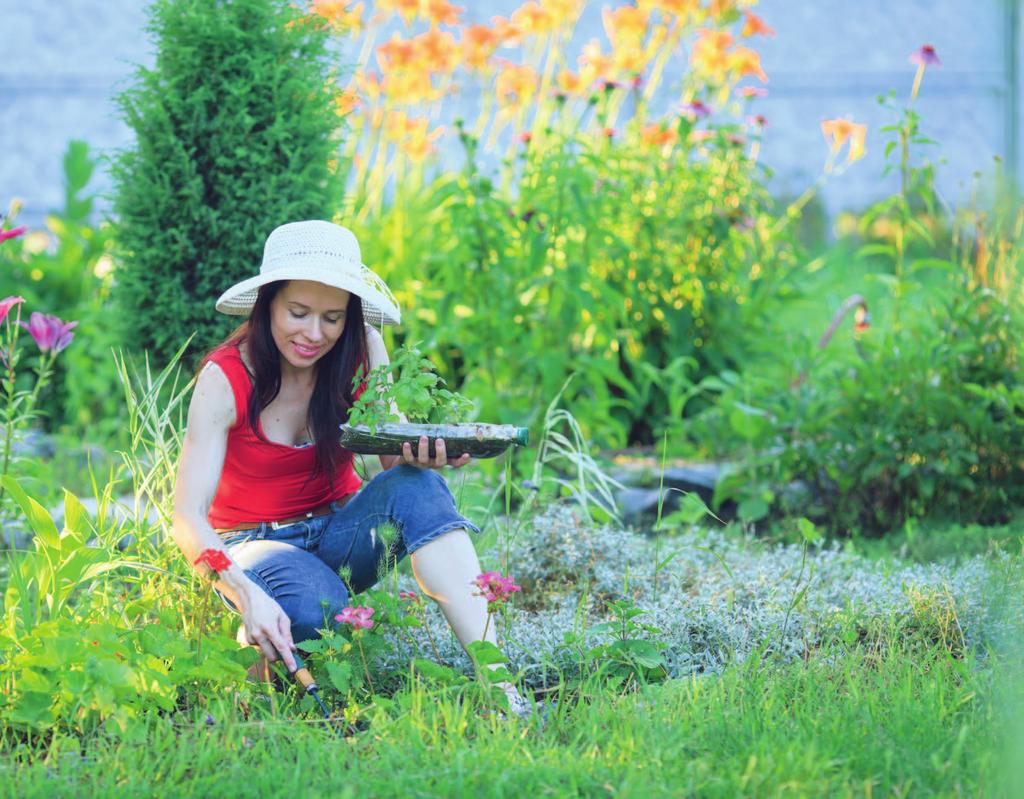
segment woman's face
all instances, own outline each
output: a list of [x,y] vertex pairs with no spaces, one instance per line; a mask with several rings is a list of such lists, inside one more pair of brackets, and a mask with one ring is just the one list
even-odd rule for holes
[[311,281],[290,281],[274,296],[270,306],[270,320],[272,337],[285,361],[295,368],[304,369],[312,366],[332,348],[344,330],[347,308],[350,295],[347,291]]

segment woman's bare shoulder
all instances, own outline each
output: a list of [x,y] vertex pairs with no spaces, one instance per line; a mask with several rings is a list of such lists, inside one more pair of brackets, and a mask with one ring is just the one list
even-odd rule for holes
[[235,400],[231,383],[221,366],[212,361],[208,361],[200,372],[192,396],[189,408],[189,425],[194,421],[204,426],[211,425],[216,428],[229,429],[235,422]]

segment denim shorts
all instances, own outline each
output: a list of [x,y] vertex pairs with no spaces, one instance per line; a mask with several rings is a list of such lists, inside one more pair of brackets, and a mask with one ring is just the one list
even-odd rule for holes
[[[383,471],[368,482],[344,505],[325,515],[279,527],[266,522],[253,529],[228,533],[222,538],[230,556],[258,586],[278,602],[291,621],[294,642],[317,637],[319,629],[335,626],[334,616],[348,605],[350,596],[373,586],[385,572],[402,558],[445,533],[455,529],[480,530],[457,511],[453,497],[443,477],[435,471],[402,464]],[[222,596],[232,610],[235,606]]]

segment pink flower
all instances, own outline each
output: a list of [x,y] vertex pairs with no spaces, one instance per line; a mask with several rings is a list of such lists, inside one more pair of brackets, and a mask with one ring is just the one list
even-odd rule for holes
[[495,571],[491,571],[480,574],[474,579],[473,584],[481,590],[475,595],[485,597],[488,603],[502,603],[507,601],[512,594],[522,590],[520,586],[515,583],[512,577],[506,577]]
[[21,236],[27,231],[27,227],[23,226],[4,231],[0,231],[0,243]]
[[357,629],[369,629],[373,627],[374,623],[371,618],[375,611],[373,608],[361,606],[353,607],[350,606],[343,609],[340,613],[335,616],[335,620],[342,623],[350,624]]
[[686,116],[693,120],[705,118],[711,115],[711,108],[700,100],[694,100],[692,102],[680,105],[680,114]]
[[2,323],[13,307],[25,301],[24,298],[20,296],[9,296],[0,302],[0,323]]
[[616,134],[615,130],[609,127],[605,127],[602,132],[605,137],[610,140],[614,138]]
[[748,99],[757,98],[762,98],[767,96],[768,92],[766,89],[759,87],[746,86],[739,89],[739,94],[743,97]]
[[419,601],[419,596],[415,592],[409,591],[400,591],[398,596],[402,599],[410,600],[415,602]]
[[910,56],[909,61],[914,64],[920,66],[941,66],[941,62],[937,55],[933,45],[922,45],[922,46]]
[[33,312],[27,324],[23,322],[21,324],[30,334],[42,352],[46,352],[53,348],[55,354],[60,352],[68,346],[73,339],[73,335],[70,331],[77,325],[77,321],[64,323],[55,315],[45,315],[39,312]]

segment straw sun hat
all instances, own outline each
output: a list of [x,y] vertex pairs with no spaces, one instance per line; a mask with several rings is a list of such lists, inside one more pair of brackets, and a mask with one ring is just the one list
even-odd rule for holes
[[359,245],[353,233],[344,227],[325,221],[311,220],[284,224],[273,230],[267,238],[259,274],[236,284],[222,294],[215,305],[218,311],[233,315],[244,315],[250,312],[255,302],[259,288],[271,282],[283,280],[304,280],[318,282],[356,294],[362,299],[365,321],[373,325],[400,324],[400,311],[393,295],[383,280],[362,263]]

